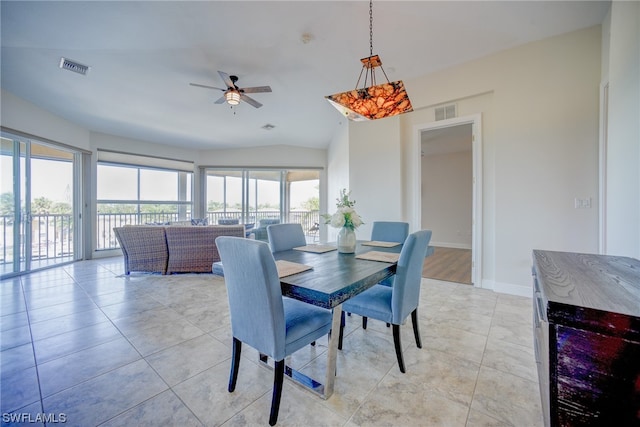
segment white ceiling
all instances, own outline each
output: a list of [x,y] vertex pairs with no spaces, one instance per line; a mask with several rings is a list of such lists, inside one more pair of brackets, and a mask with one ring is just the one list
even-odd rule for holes
[[[360,58],[369,56],[369,4],[365,1],[156,1],[152,2],[78,1],[1,1],[1,88],[90,130],[126,137],[199,149],[247,147],[282,144],[325,149],[342,117],[323,97],[354,88],[361,68]],[[404,80],[411,97],[411,87],[407,80],[517,45],[602,23],[610,2],[586,1],[407,1],[376,1],[373,5],[373,45],[390,80]],[[228,104],[213,104],[222,92],[190,86],[190,82],[224,88],[216,70],[239,76],[238,87],[270,85],[273,92],[250,95],[265,106],[257,109],[243,102],[232,110]],[[90,66],[89,75],[83,76],[58,68],[62,56]],[[276,127],[268,132],[261,127],[269,123]]]

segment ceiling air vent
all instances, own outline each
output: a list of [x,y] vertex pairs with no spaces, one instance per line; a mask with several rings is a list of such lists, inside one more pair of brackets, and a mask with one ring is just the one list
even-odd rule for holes
[[86,75],[90,68],[91,67],[76,62],[63,57],[62,57],[60,61],[59,67],[79,74]]
[[454,118],[457,116],[457,109],[456,104],[452,104],[444,106],[435,108],[435,119],[436,121]]

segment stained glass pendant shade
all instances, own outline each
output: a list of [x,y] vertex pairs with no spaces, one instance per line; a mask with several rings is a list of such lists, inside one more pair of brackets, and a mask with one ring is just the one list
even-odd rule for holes
[[[351,120],[360,121],[379,119],[413,111],[412,105],[405,89],[404,83],[400,80],[389,82],[378,55],[373,55],[372,32],[372,1],[370,1],[370,57],[360,59],[363,66],[355,89],[325,97],[335,108]],[[376,84],[375,71],[377,67],[381,68],[387,83]],[[357,88],[364,72],[364,84],[362,88]],[[371,86],[365,87],[369,81]]]

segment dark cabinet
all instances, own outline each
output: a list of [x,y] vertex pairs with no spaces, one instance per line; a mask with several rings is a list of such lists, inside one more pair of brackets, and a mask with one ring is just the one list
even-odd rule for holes
[[534,345],[537,363],[545,425],[550,426],[640,426],[640,260],[625,257],[533,250]]

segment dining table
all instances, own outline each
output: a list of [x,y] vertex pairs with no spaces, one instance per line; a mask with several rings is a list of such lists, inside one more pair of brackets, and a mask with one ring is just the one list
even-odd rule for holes
[[384,253],[399,254],[402,248],[401,244],[378,246],[377,242],[357,241],[355,253],[341,253],[335,250],[335,244],[315,244],[273,253],[276,263],[284,261],[288,264],[306,266],[307,270],[301,272],[280,277],[282,295],[321,307],[332,310],[332,332],[330,333],[327,354],[327,363],[324,383],[312,378],[288,366],[285,369],[285,374],[294,381],[325,399],[332,395],[334,388],[339,334],[343,302],[395,274],[397,258],[388,262],[362,259],[358,257]]

